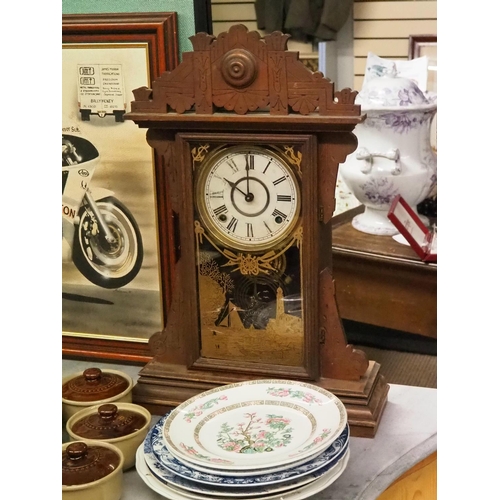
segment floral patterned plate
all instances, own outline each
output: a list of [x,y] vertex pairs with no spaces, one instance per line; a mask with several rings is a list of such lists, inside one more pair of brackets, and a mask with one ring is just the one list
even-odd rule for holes
[[[170,453],[163,440],[163,424],[168,414],[161,418],[162,424],[160,431],[156,437],[157,440],[155,444],[154,451],[158,458],[170,467],[173,463],[180,466],[192,469],[194,475],[198,476],[201,471],[210,475],[238,477],[242,477],[247,478],[251,476],[281,472],[308,462],[325,452],[320,451],[310,456],[306,456],[288,464],[284,465],[279,465],[258,469],[226,470],[198,464],[192,464],[185,461],[182,462]],[[158,421],[157,426],[160,426],[160,421]],[[331,449],[332,445],[327,450]]]
[[[348,447],[345,454],[339,461],[338,464],[329,471],[318,478],[302,486],[290,490],[272,493],[268,495],[264,493],[253,497],[247,497],[262,500],[303,500],[311,497],[327,488],[341,476],[347,466],[350,455],[350,451]],[[147,486],[160,495],[171,500],[208,500],[227,500],[227,496],[213,495],[200,494],[179,488],[173,485],[166,484],[160,481],[151,471],[144,460],[143,447],[139,446],[136,455],[136,471]]]
[[347,425],[342,433],[332,444],[329,448],[316,457],[302,464],[293,464],[285,469],[280,471],[271,472],[266,469],[254,474],[245,476],[240,473],[236,475],[222,475],[212,472],[205,472],[194,469],[180,462],[168,451],[161,437],[161,431],[165,415],[150,430],[144,441],[144,453],[149,469],[161,471],[164,467],[168,475],[175,474],[191,482],[193,481],[211,486],[224,486],[234,491],[234,487],[247,489],[256,486],[271,485],[297,479],[310,474],[328,465],[333,466],[347,448],[349,437],[349,429]]
[[232,486],[225,486],[221,484],[214,484],[208,485],[190,480],[175,474],[158,461],[148,446],[144,443],[143,448],[142,458],[154,476],[164,484],[200,494],[230,497],[253,497],[268,494],[275,493],[279,491],[287,491],[302,486],[311,482],[335,468],[341,469],[341,461],[349,448],[345,447],[341,453],[335,459],[311,473],[289,479],[282,482],[272,484],[263,482],[257,485],[241,487],[235,490]]
[[274,466],[285,466],[304,458],[309,458],[327,449],[342,432],[347,424],[347,413],[342,401],[329,392],[311,384],[288,380],[272,379],[268,380],[256,380],[222,386],[205,392],[186,401],[171,412],[166,419],[163,428],[163,439],[168,449],[178,460],[195,468],[199,465],[212,468],[216,471],[252,470],[267,469]]

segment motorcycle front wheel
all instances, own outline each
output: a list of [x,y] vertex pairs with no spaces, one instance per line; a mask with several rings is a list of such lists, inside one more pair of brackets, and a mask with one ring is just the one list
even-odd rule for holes
[[114,238],[113,242],[106,241],[103,231],[101,231],[91,208],[87,206],[80,208],[80,221],[74,241],[73,260],[77,268],[89,281],[101,287],[110,289],[122,287],[132,281],[138,273],[142,265],[144,251],[139,227],[131,213],[120,201],[113,197],[108,197],[96,202],[97,206],[108,226]]

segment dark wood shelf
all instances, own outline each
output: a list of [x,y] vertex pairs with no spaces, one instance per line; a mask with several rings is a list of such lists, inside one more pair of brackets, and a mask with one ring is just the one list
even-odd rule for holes
[[411,247],[398,243],[390,236],[380,236],[363,233],[353,228],[351,222],[353,217],[362,211],[364,207],[358,207],[334,217],[332,230],[333,275],[335,279],[337,301],[341,317],[345,319],[420,335],[437,339],[437,263],[426,263],[421,260]]

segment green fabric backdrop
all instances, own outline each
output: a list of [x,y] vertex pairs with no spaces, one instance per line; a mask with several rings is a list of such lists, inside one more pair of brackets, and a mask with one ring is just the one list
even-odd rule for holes
[[192,0],[62,0],[62,14],[82,14],[105,13],[136,12],[178,12],[179,57],[184,52],[193,50],[189,37],[195,34],[194,9]]

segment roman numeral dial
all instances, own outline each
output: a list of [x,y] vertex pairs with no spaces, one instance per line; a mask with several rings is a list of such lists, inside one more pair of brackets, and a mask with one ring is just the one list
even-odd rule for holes
[[206,229],[216,240],[227,247],[245,251],[263,251],[284,243],[292,234],[300,219],[300,180],[298,174],[285,158],[273,150],[260,146],[251,146],[243,144],[219,150],[203,162],[195,174],[197,205],[197,213]]

